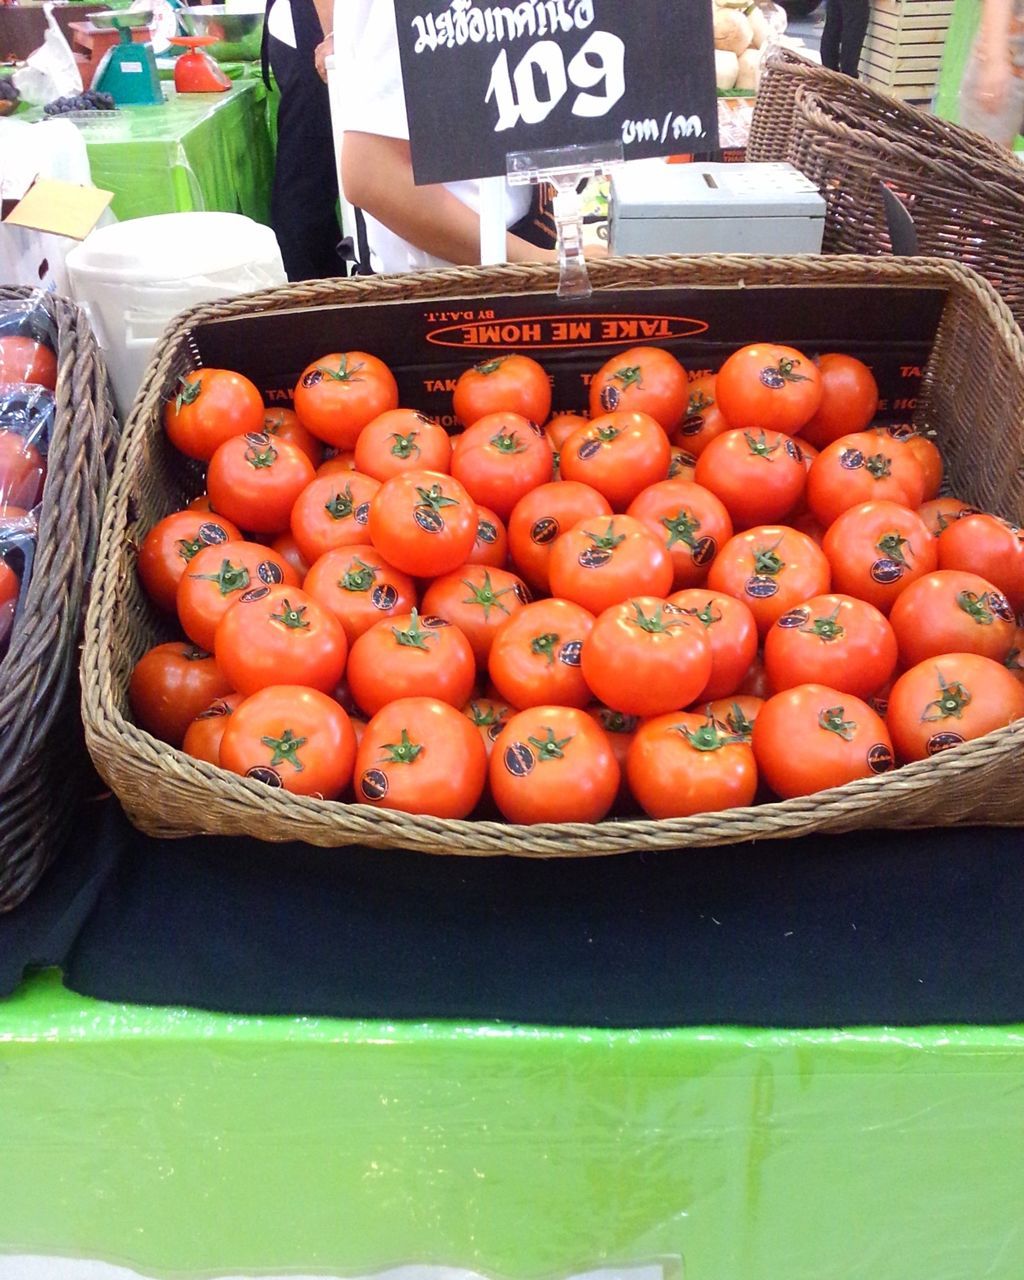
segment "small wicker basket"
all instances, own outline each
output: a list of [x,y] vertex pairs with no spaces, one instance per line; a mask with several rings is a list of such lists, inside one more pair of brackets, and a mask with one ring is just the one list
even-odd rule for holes
[[[202,833],[245,834],[272,841],[301,840],[326,847],[355,844],[467,855],[586,856],[642,849],[675,849],[868,827],[910,827],[984,822],[1008,825],[1024,823],[1024,722],[893,773],[801,799],[678,820],[613,820],[591,825],[517,827],[496,821],[448,821],[380,811],[367,806],[299,798],[191,759],[134,726],[126,692],[133,664],[148,647],[169,635],[137,584],[135,547],[153,523],[191,498],[195,489],[164,436],[160,414],[178,373],[195,365],[194,333],[208,322],[249,315],[269,325],[275,312],[428,299],[492,299],[497,295],[532,296],[553,291],[558,271],[544,267],[508,267],[310,284],[201,307],[176,318],[151,365],[123,437],[104,516],[100,560],[87,619],[83,667],[84,720],[92,758],[137,826],[160,837]],[[1009,516],[1024,516],[1024,470],[1021,465],[1024,412],[1024,340],[1005,307],[984,281],[950,263],[919,259],[707,257],[619,259],[593,265],[594,307],[606,313],[615,307],[615,290],[649,290],[654,310],[669,305],[673,290],[687,289],[686,298],[741,307],[755,339],[761,301],[797,286],[823,316],[841,310],[843,289],[928,290],[945,299],[937,337],[922,382],[915,420],[936,433],[945,453],[949,484],[965,498]]]
[[[33,571],[6,655],[0,662],[0,911],[9,910],[23,900],[44,872],[66,833],[89,770],[81,739],[78,711],[77,662],[84,600],[99,538],[100,512],[116,444],[112,404],[105,374],[91,330],[80,309],[67,300],[46,295],[41,302],[55,325],[58,351],[57,405],[49,452]],[[0,304],[27,299],[33,290],[0,286]]]

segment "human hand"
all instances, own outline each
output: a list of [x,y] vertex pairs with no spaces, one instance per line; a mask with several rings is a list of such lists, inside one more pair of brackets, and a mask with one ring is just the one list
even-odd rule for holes
[[979,108],[990,114],[995,114],[1003,108],[1010,82],[1012,71],[1008,53],[1004,51],[997,57],[987,57],[980,61],[974,88],[974,94]]
[[314,57],[316,69],[322,80],[327,82],[326,58],[334,53],[334,41],[333,34],[329,34],[314,50]]

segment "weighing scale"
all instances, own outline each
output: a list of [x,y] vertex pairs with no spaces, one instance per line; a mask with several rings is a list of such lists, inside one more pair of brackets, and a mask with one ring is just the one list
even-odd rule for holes
[[149,43],[134,43],[132,33],[134,29],[149,26],[153,16],[151,10],[142,9],[99,13],[91,15],[92,24],[101,29],[115,29],[120,39],[102,58],[92,82],[92,87],[98,91],[109,93],[118,106],[163,104],[164,100],[153,50]]
[[231,81],[212,57],[202,51],[202,46],[217,44],[217,37],[210,35],[189,36],[175,36],[170,38],[170,45],[184,47],[187,51],[176,58],[174,72],[175,89],[179,93],[223,92],[231,88]]

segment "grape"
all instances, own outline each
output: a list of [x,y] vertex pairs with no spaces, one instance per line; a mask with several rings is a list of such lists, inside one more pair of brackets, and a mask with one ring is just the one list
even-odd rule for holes
[[56,99],[44,107],[44,114],[50,117],[74,112],[89,111],[106,111],[113,110],[115,105],[111,94],[92,90],[88,90],[76,95],[69,95]]

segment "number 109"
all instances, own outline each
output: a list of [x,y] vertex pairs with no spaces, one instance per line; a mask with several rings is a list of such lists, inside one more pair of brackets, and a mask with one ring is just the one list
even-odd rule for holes
[[510,72],[507,50],[503,50],[494,62],[485,102],[496,102],[498,114],[495,132],[512,129],[522,122],[531,126],[543,122],[568,93],[570,84],[578,90],[571,109],[575,116],[597,118],[606,115],[625,93],[625,45],[622,39],[612,33],[597,31],[590,36],[567,66],[561,47],[552,40],[537,41]]

